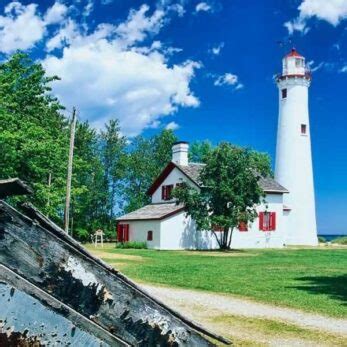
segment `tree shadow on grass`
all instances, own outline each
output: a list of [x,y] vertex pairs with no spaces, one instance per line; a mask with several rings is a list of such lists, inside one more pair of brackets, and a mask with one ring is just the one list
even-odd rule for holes
[[304,290],[310,293],[315,294],[324,294],[330,296],[332,299],[340,301],[342,304],[347,306],[347,274],[343,275],[335,276],[309,276],[296,278],[296,280],[305,282],[307,282],[300,286],[292,287],[300,290]]

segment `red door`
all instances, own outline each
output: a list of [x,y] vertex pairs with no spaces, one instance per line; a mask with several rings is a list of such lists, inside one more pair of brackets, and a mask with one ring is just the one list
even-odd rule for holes
[[129,240],[129,224],[118,224],[117,229],[117,241],[120,242],[128,242]]

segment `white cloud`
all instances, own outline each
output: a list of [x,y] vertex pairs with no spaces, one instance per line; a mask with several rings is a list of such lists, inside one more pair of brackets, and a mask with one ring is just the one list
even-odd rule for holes
[[197,12],[212,12],[213,10],[212,6],[206,2],[201,2],[196,5],[195,10]]
[[307,26],[306,24],[306,20],[300,17],[299,17],[295,19],[294,20],[285,22],[284,25],[287,29],[290,36],[291,35],[295,32],[293,31],[298,31],[302,33],[304,35],[310,30]]
[[142,5],[138,11],[131,10],[127,20],[116,28],[116,32],[120,37],[124,44],[128,46],[144,40],[148,34],[157,34],[164,24],[165,14],[163,10],[159,9],[155,10],[151,17],[146,15],[149,10],[149,5]]
[[180,128],[179,124],[175,123],[177,122],[171,121],[173,122],[168,123],[165,128],[165,129],[170,130],[176,130]]
[[155,41],[147,46],[143,46],[143,41],[151,34],[157,33],[164,24],[164,13],[155,11],[150,15],[145,15],[149,10],[147,6],[143,6],[137,11],[132,10],[126,21],[117,26],[106,24],[99,25],[94,32],[88,34],[74,22],[70,20],[61,29],[58,33],[47,42],[47,50],[51,52],[55,48],[62,48],[61,54],[57,56],[50,54],[42,62],[49,75],[57,75],[61,77],[61,81],[54,82],[53,91],[68,109],[75,105],[78,109],[82,118],[87,119],[96,127],[101,128],[109,118],[119,118],[123,132],[131,136],[139,133],[145,128],[158,126],[162,117],[175,113],[181,107],[195,107],[199,106],[199,101],[190,88],[190,82],[194,77],[196,69],[200,68],[200,63],[188,60],[180,64],[168,65],[168,50],[164,48],[160,41]]
[[224,86],[222,85],[234,86],[234,89],[237,90],[241,89],[245,86],[243,84],[239,82],[239,79],[237,75],[230,73],[226,73],[224,74],[219,76],[215,79],[214,84],[216,86]]
[[52,7],[48,9],[44,17],[44,22],[47,24],[53,24],[58,23],[64,19],[67,13],[68,9],[64,4],[57,2],[52,6]]
[[88,0],[86,5],[85,6],[83,10],[83,17],[87,17],[91,14],[94,9],[94,0]]
[[343,66],[340,70],[341,73],[347,73],[347,65]]
[[287,27],[289,34],[293,34],[294,31],[299,31],[305,34],[308,30],[307,26],[307,22],[310,18],[315,17],[320,20],[326,21],[332,25],[336,26],[343,20],[347,18],[347,0],[303,0],[298,8],[299,12],[299,16],[295,19],[284,24],[286,28]]
[[221,51],[224,47],[225,43],[224,45],[224,42],[221,42],[221,43],[213,47],[209,50],[209,54],[210,53],[214,55],[218,55],[217,56],[221,53]]
[[335,26],[339,24],[339,22],[347,18],[347,0],[304,0],[299,7],[300,12],[300,16],[304,18],[316,17],[321,20],[324,20]]
[[78,37],[79,35],[79,29],[75,22],[73,20],[69,19],[68,19],[56,34],[46,41],[46,49],[49,53],[50,52],[55,49],[58,49],[63,47],[64,43],[70,43],[73,39]]
[[66,6],[58,2],[55,3],[52,7],[47,10],[46,14],[42,17],[38,12],[36,4],[23,5],[19,2],[11,2],[4,8],[4,16],[0,16],[0,51],[3,53],[10,54],[17,50],[28,50],[35,46],[36,43],[42,40],[46,33],[46,29],[48,25],[51,25],[63,19],[66,14],[67,10]]

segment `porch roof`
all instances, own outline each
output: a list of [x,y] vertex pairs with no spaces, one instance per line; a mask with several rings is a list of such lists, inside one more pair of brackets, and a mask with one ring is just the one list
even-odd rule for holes
[[117,217],[117,221],[126,221],[147,220],[161,220],[184,210],[183,204],[178,205],[175,203],[156,203],[154,204],[150,204],[143,207],[139,209],[124,215],[118,218]]

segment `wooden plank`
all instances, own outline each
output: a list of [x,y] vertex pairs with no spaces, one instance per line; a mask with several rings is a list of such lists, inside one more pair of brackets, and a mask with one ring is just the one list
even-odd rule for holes
[[93,321],[114,335],[132,345],[146,346],[155,344],[160,345],[182,345],[209,346],[213,344],[200,335],[197,331],[227,343],[225,339],[210,332],[174,311],[146,293],[123,275],[92,256],[75,241],[33,207],[26,204],[26,213],[30,216],[24,216],[4,202],[0,202],[0,262],[8,267],[84,316]]
[[128,344],[120,340],[113,335],[90,320],[81,315],[69,307],[54,298],[2,265],[0,265],[0,346],[48,345],[72,345],[96,347],[103,346],[129,346]]
[[3,199],[9,196],[18,195],[22,195],[31,194],[32,192],[31,188],[18,178],[12,178],[10,179],[0,180],[0,199]]

